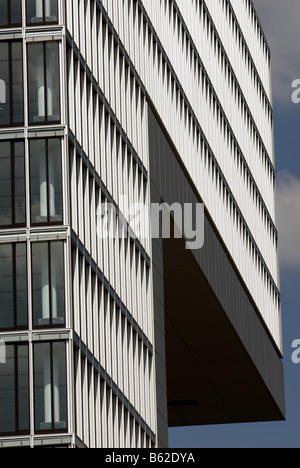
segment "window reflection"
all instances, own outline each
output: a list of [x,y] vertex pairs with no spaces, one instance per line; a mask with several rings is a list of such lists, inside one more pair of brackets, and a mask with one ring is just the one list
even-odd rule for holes
[[56,342],[52,343],[43,343],[35,344],[34,349],[34,370],[35,392],[35,428],[37,432],[51,432],[55,431],[63,432],[67,431],[67,396],[66,373],[66,351],[64,342]]
[[58,22],[58,7],[57,0],[27,0],[27,24],[41,24],[50,23],[54,24]]
[[64,281],[64,246],[63,242],[51,242],[47,243],[34,243],[32,246],[32,281],[33,287],[33,316],[34,326],[37,328],[61,327],[65,325],[65,304]]
[[10,82],[11,82],[9,62],[9,44],[6,42],[0,42],[0,126],[9,125],[11,120],[10,111]]
[[6,363],[0,365],[0,411],[1,415],[0,422],[0,433],[11,433],[16,432],[15,401],[15,350],[14,346],[6,346]]
[[45,43],[28,44],[28,75],[29,83],[28,87],[29,101],[29,121],[31,124],[56,122],[60,122],[60,101],[59,70],[59,48],[57,42],[45,42]]
[[30,144],[30,163],[31,185],[31,224],[61,224],[63,220],[62,215],[62,191],[61,168],[61,143],[60,139],[51,139],[47,140],[33,140]]

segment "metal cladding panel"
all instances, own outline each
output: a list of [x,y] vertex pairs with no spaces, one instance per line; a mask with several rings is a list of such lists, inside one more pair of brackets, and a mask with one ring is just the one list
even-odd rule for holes
[[[133,60],[136,70],[145,86],[145,92],[163,123],[184,166],[206,206],[225,244],[278,346],[281,347],[281,318],[278,261],[278,234],[275,224],[275,178],[273,132],[273,113],[267,84],[270,76],[270,62],[266,44],[260,42],[260,27],[249,48],[245,39],[252,12],[250,1],[237,2],[241,13],[246,19],[241,27],[230,0],[210,0],[199,2],[187,2],[183,0],[173,0],[169,2],[145,0],[133,7],[133,17],[138,12],[148,27],[148,32],[137,30],[138,48],[143,51],[144,64],[139,61],[139,53]],[[125,45],[128,39],[123,35]]]

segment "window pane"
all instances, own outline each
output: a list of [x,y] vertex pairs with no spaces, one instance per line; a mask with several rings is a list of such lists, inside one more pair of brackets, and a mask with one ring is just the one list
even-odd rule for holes
[[11,8],[11,24],[21,24],[22,20],[21,1],[22,0],[10,0]]
[[50,42],[46,44],[46,68],[47,90],[48,88],[47,97],[47,113],[49,121],[60,121],[60,100],[59,77],[59,50],[57,42]]
[[23,66],[22,49],[22,45],[20,42],[12,43],[12,81],[13,103],[13,124],[22,123],[24,119],[23,116],[24,111],[23,106]]
[[59,72],[59,48],[57,42],[49,42],[42,44],[28,44],[28,64],[29,86],[29,119],[30,123],[45,122],[45,121],[54,122],[60,121],[60,95]]
[[[64,246],[63,242],[53,242],[49,243],[36,243],[32,245],[32,272],[33,294],[33,307],[34,325],[37,327],[62,326],[65,324],[65,300],[64,277]],[[50,265],[49,262],[49,251],[50,253]]]
[[48,22],[57,23],[58,21],[58,4],[57,0],[45,0],[45,21]]
[[63,219],[62,216],[62,187],[61,164],[61,141],[58,139],[50,139],[48,142],[48,163],[49,185],[49,210],[50,222],[57,222],[61,223]]
[[32,277],[33,299],[33,320],[35,326],[49,326],[50,322],[50,301],[49,290],[50,286],[49,281],[49,273],[48,250],[48,243],[36,243],[32,245]]
[[39,43],[40,44],[28,44],[28,77],[29,85],[28,83],[29,107],[29,119],[30,123],[43,122],[45,121],[45,90],[44,67],[44,61],[43,44]]
[[35,426],[37,431],[67,430],[67,404],[66,367],[65,342],[60,343],[43,343],[35,344],[34,349],[34,369],[35,391]]
[[8,345],[6,347],[6,363],[0,365],[0,433],[4,434],[7,433],[16,432],[15,409],[15,365],[14,346]]
[[52,391],[51,374],[51,364],[50,343],[42,343],[34,346],[34,371],[35,393],[35,427],[37,431],[46,430],[51,430],[52,426],[52,400],[51,395]]
[[26,248],[26,244],[16,244],[16,292],[17,322],[17,327],[23,327],[27,326],[28,321],[27,314],[27,267]]
[[27,15],[27,24],[34,23],[36,22],[37,13],[36,12],[36,0],[28,0],[26,1]]
[[62,191],[61,168],[61,144],[60,139],[51,139],[47,140],[35,140],[30,143],[30,160],[31,182],[31,224],[62,223]]
[[57,23],[58,14],[57,9],[57,0],[27,0],[27,23],[29,24],[53,23]]
[[7,126],[13,124],[22,124],[24,120],[23,113],[23,84],[22,51],[22,42],[19,41],[7,42],[0,41],[0,126]]
[[7,329],[19,327],[26,327],[27,323],[27,289],[26,248],[26,244],[8,244],[6,245],[0,245],[0,325],[0,329]]
[[30,163],[31,185],[31,221],[33,224],[38,223],[47,223],[48,217],[47,188],[47,176],[46,153],[46,140],[33,140],[30,144]]
[[59,342],[57,343],[53,343],[53,394],[54,424],[54,428],[58,430],[62,430],[67,429],[67,390],[66,367],[66,357],[65,342]]
[[28,360],[28,346],[20,346],[17,348],[18,352],[18,427],[18,431],[29,431],[29,383]]
[[0,41],[0,125],[3,126],[10,124],[10,101],[9,103],[10,95],[9,69],[8,50],[8,43]]
[[13,272],[12,249],[12,245],[0,245],[0,312],[0,329],[8,329],[14,327],[14,309],[13,286]]
[[8,24],[8,17],[7,4],[7,0],[4,0],[1,5],[0,12],[0,27]]
[[1,0],[0,19],[0,27],[14,25],[21,25],[22,21],[21,6],[21,0]]
[[50,244],[51,246],[51,280],[52,312],[52,325],[64,325],[65,321],[65,301],[64,278],[64,247],[62,242],[54,242]]
[[11,182],[11,159],[10,155],[11,151],[11,146],[9,142],[1,142],[0,145],[0,226],[8,226],[12,224],[12,211],[11,207],[12,203]]
[[25,171],[24,148],[24,143],[14,143],[14,175],[15,199],[14,203],[15,207],[15,218],[13,221],[14,224],[24,224],[24,226],[26,222],[25,191]]
[[25,194],[24,143],[17,142],[12,144],[8,142],[0,142],[0,226],[21,225],[25,225]]

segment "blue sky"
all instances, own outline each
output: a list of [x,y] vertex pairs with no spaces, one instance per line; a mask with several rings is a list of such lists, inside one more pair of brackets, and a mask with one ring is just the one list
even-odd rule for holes
[[203,427],[170,429],[170,447],[193,448],[249,448],[300,448],[300,365],[293,364],[291,357],[293,340],[300,339],[300,135],[300,105],[292,102],[292,84],[295,79],[300,79],[300,0],[253,0],[272,51],[273,85],[273,93],[275,124],[275,143],[277,178],[277,221],[280,237],[280,252],[284,355],[287,418],[286,422]]

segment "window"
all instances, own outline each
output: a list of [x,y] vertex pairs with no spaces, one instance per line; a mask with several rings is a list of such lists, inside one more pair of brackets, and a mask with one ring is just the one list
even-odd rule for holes
[[0,245],[0,327],[1,330],[19,329],[26,329],[28,321],[27,316],[27,271],[26,244],[20,243],[15,244],[4,244]]
[[24,149],[24,142],[4,142],[0,142],[0,228],[11,227],[20,227],[25,226],[26,222],[25,205],[25,172]]
[[22,42],[18,41],[10,42],[0,41],[0,127],[11,126],[21,126],[24,122],[24,118],[23,114],[24,110],[23,99],[23,63]]
[[50,24],[48,23],[54,24],[58,23],[58,4],[57,0],[27,0],[26,5],[27,3],[27,24],[31,25]]
[[67,390],[66,367],[66,355],[65,342],[55,342],[51,343],[39,343],[34,345],[34,381],[35,425],[36,432],[66,432],[68,427],[67,420]]
[[0,28],[13,26],[13,27],[22,25],[22,17],[21,0],[1,0],[0,19]]
[[32,244],[32,277],[33,299],[33,323],[35,328],[63,327],[65,324],[65,303],[64,280],[64,246],[63,242],[47,242],[45,243],[36,243]]
[[49,123],[60,123],[60,110],[59,59],[59,47],[58,42],[45,42],[43,43],[36,43],[28,44],[28,77],[29,115],[29,123],[35,125]]
[[28,345],[6,345],[6,358],[4,363],[0,365],[0,434],[3,435],[15,434],[20,435],[29,433],[29,386],[28,363]]
[[40,139],[30,141],[30,178],[31,182],[30,186],[31,194],[31,225],[50,224],[62,224],[63,219],[62,214],[62,186],[61,163],[61,139]]

